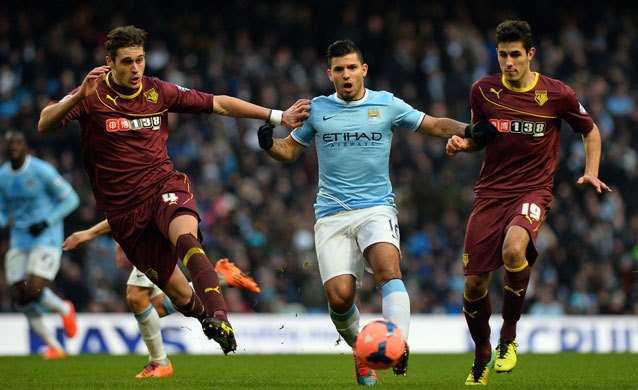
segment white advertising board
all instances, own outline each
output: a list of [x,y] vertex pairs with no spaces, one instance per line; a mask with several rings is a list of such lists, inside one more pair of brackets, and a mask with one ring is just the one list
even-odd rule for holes
[[[638,352],[638,318],[630,316],[579,316],[541,317],[523,316],[518,327],[518,352],[556,353],[561,352],[596,353],[617,352]],[[236,334],[239,354],[306,353],[349,353],[349,348],[343,341],[337,342],[339,337],[327,315],[289,314],[231,314],[230,318]],[[60,319],[57,315],[46,315],[46,322],[56,329],[57,334],[70,355],[89,353],[132,354],[147,354],[133,315],[125,313],[113,314],[97,314],[81,313],[77,316],[79,331],[73,339],[65,338]],[[459,315],[413,315],[410,327],[409,344],[413,353],[458,353],[472,351],[472,343],[463,317]],[[162,318],[162,333],[168,353],[222,354],[217,344],[205,337],[198,322],[194,319],[173,315]],[[39,352],[43,346],[42,342],[29,328],[25,317],[20,314],[0,314],[0,355],[23,355]],[[493,345],[496,345],[501,322],[500,315],[494,315],[491,322]],[[362,323],[381,315],[362,317]]]

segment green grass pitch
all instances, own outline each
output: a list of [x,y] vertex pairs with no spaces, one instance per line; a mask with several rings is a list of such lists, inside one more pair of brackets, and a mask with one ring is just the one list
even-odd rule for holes
[[[17,357],[0,357],[0,385],[2,389],[143,389],[147,388],[162,389],[352,389],[359,388],[354,378],[352,356],[343,355],[182,355],[170,356],[175,372],[173,378],[140,380],[132,378],[144,367],[146,357],[139,355],[116,356],[106,355],[87,355],[73,356],[61,361],[43,361],[40,356]],[[638,354],[619,354],[519,354],[519,364],[511,374],[491,373],[488,386],[493,388],[512,389],[638,389]],[[379,380],[377,388],[398,389],[462,389],[472,361],[471,354],[413,354],[410,358],[409,371],[407,377],[395,377],[390,370],[378,372]]]

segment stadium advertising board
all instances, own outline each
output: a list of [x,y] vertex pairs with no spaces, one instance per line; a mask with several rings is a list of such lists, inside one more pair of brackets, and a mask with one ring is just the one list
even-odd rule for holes
[[[638,352],[638,322],[632,316],[584,316],[536,317],[526,316],[519,322],[518,335],[519,352],[557,353],[562,352],[593,353],[624,352]],[[348,347],[339,337],[327,315],[285,314],[275,315],[231,314],[231,320],[236,333],[238,345],[237,353],[256,354],[289,353],[349,353]],[[54,315],[46,315],[46,321],[57,328],[57,334],[70,355],[103,353],[114,354],[146,354],[145,347],[133,316],[129,314],[97,314],[79,313],[78,318],[79,333],[72,339],[65,338],[59,317]],[[412,318],[409,341],[413,353],[451,353],[470,352],[472,345],[463,316],[416,315]],[[217,345],[204,336],[198,321],[174,315],[162,319],[162,333],[168,353],[222,354]],[[39,352],[43,347],[42,341],[30,330],[23,315],[17,314],[1,314],[0,319],[0,355],[23,355]],[[491,321],[493,345],[497,342],[500,317]],[[363,323],[381,316],[363,316]]]

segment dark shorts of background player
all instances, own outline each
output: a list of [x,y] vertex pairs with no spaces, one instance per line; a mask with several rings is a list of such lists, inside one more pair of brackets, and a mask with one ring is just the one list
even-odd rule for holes
[[[532,266],[538,255],[536,247],[536,239],[540,228],[545,219],[550,207],[553,197],[550,191],[538,191],[508,198],[495,198],[477,197],[474,202],[473,208],[468,221],[464,245],[464,275],[481,275],[495,270],[503,265],[502,248],[506,232],[510,226],[516,225],[526,229],[531,239],[526,251],[527,262]],[[524,216],[523,211],[533,208],[532,204],[537,205],[540,210],[539,218],[532,218],[533,211]]]
[[[183,214],[191,214],[200,220],[197,210],[195,198],[190,189],[190,180],[185,174],[174,171],[169,178],[158,184],[156,193],[132,209],[114,216],[107,215],[113,237],[121,246],[131,263],[148,276],[151,281],[161,288],[167,283],[174,270],[177,260],[176,252],[168,237],[168,228],[172,219]],[[201,242],[201,233],[198,228],[198,237]]]

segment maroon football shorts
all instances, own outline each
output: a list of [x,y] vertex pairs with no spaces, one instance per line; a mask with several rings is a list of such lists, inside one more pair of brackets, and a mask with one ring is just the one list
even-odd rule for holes
[[[199,219],[196,202],[190,187],[190,181],[185,174],[175,171],[172,175],[157,186],[157,192],[132,209],[114,216],[107,215],[113,237],[120,245],[130,261],[156,285],[162,287],[167,283],[174,270],[177,260],[176,252],[169,240],[168,235],[169,224],[174,217],[186,213],[194,215]],[[197,235],[201,237],[199,230]]]
[[494,271],[503,265],[502,248],[506,232],[510,226],[515,225],[522,227],[527,230],[531,238],[526,251],[527,260],[531,266],[537,258],[536,239],[540,228],[545,219],[553,198],[550,191],[540,191],[507,198],[496,198],[476,197],[468,222],[465,237],[463,258],[465,275],[478,275]]

